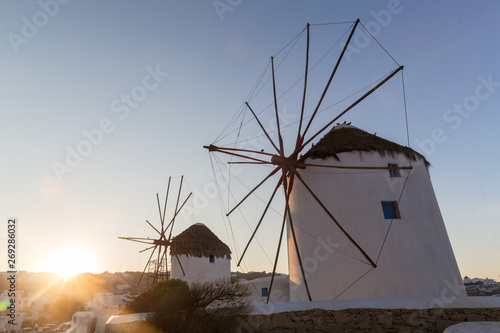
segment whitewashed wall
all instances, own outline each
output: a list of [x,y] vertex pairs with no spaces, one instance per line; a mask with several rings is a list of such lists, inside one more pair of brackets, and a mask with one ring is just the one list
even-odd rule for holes
[[181,279],[188,282],[190,284],[195,283],[212,282],[218,280],[230,280],[231,269],[230,266],[230,260],[225,257],[223,258],[219,258],[215,257],[214,263],[210,263],[208,257],[198,257],[183,255],[179,255],[178,257],[186,274],[184,276],[175,255],[171,257],[171,278]]
[[[269,303],[277,303],[288,302],[290,301],[289,286],[289,279],[288,275],[277,275],[274,279]],[[264,277],[245,282],[249,284],[250,294],[250,303],[254,305],[266,303],[267,297],[262,297],[262,288],[269,288],[271,277]]]
[[[300,250],[313,300],[431,297],[439,296],[452,290],[454,296],[465,296],[465,291],[430,179],[429,173],[422,161],[414,162],[402,196],[402,189],[409,171],[401,170],[401,178],[391,178],[388,171],[330,169],[309,167],[299,171],[307,183],[344,228],[375,262],[379,256],[377,268],[372,269],[360,253],[339,230],[299,182],[295,181],[291,201],[293,223],[297,225],[296,232]],[[390,163],[396,163],[402,166],[410,165],[408,159],[402,155],[381,157],[378,153],[345,152],[338,155],[342,162],[332,159],[307,159],[308,163],[331,165],[356,166],[386,166]],[[291,234],[288,227],[288,241],[291,297],[292,301],[308,301],[303,283]],[[397,201],[401,195],[399,206],[401,219],[394,220],[389,233],[387,231],[391,221],[384,218],[380,201]],[[381,248],[387,233],[385,247]]]

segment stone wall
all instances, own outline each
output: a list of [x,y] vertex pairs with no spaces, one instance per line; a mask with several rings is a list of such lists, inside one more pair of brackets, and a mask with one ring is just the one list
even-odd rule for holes
[[408,309],[383,309],[369,308],[363,309],[329,310],[316,309],[300,311],[295,311],[265,315],[254,315],[248,316],[242,320],[238,329],[239,333],[255,332],[268,333],[286,333],[325,332],[334,333],[363,332],[377,333],[390,332],[405,333],[428,332],[442,332],[449,326],[462,322],[487,321],[500,321],[500,308],[451,308],[419,309],[412,310]]

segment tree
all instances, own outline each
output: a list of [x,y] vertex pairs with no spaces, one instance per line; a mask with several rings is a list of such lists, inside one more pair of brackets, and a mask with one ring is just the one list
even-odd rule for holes
[[200,284],[195,284],[189,287],[186,281],[174,279],[157,283],[130,303],[127,308],[128,312],[148,312],[147,320],[157,328],[166,333],[174,332],[178,333],[189,332],[219,333],[230,332],[236,327],[238,318],[248,313],[248,301],[249,291],[247,285],[241,284],[231,284],[227,282],[220,282]]
[[195,320],[189,321],[193,325],[190,329],[191,332],[232,332],[238,323],[238,318],[248,313],[248,298],[250,294],[247,284],[238,283],[234,284],[222,282],[199,284],[195,284],[191,286],[190,291]]
[[129,304],[127,306],[124,312],[127,313],[153,312],[154,311],[168,311],[175,309],[187,307],[187,303],[190,297],[189,286],[187,282],[177,279],[172,279],[167,281],[157,283],[138,296]]

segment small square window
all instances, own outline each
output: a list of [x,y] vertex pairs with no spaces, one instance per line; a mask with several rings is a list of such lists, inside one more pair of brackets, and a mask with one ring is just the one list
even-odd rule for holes
[[262,287],[261,294],[262,292],[262,297],[267,297],[268,295],[268,289],[269,288],[265,287],[263,289]]
[[384,216],[385,219],[401,219],[400,215],[396,200],[392,202],[381,202]]
[[[389,172],[391,177],[396,178],[401,177],[400,170],[398,169],[390,169]],[[388,163],[388,167],[391,168],[398,168],[399,166],[398,164]]]
[[214,255],[210,255],[209,258],[209,263],[214,263],[215,261],[215,256]]

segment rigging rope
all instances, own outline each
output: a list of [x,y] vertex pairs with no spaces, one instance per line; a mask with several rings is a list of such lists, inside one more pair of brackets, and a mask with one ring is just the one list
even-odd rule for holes
[[[234,175],[232,176],[239,181],[241,185],[242,185],[248,190],[250,190],[250,188],[238,177]],[[214,156],[220,164],[224,166],[225,168],[229,170],[229,169],[222,160],[221,160],[216,156],[214,154]],[[266,204],[267,202],[260,197],[254,192],[252,195],[256,197],[258,199],[263,203]],[[268,208],[272,210],[281,217],[284,216],[271,206],[271,207]],[[235,198],[231,191],[231,195],[234,200]]]
[[[312,72],[315,68],[338,44],[346,35],[350,31],[347,29],[337,40],[315,63],[308,71],[308,74]],[[281,94],[277,98],[278,101],[294,87],[303,80],[305,75],[302,75],[286,90]],[[248,102],[251,102],[260,92],[267,84],[270,81],[271,77],[270,75],[265,82],[255,94],[254,96],[252,92],[252,97],[247,98]],[[224,138],[227,137],[238,130],[234,129],[222,137],[222,133],[219,135],[214,143],[219,141]],[[273,101],[260,111],[256,113],[257,116],[262,115],[261,114],[274,105],[274,101]],[[260,84],[264,74],[269,68],[271,62],[269,60],[264,71],[259,78],[258,83]],[[280,66],[291,51],[291,48],[290,50],[279,64]],[[243,125],[244,126],[254,120],[253,118],[245,122]],[[223,131],[228,130],[228,125],[226,125]],[[319,113],[329,108],[330,107],[324,109],[317,112]],[[352,95],[347,97],[348,98],[360,92],[357,92]],[[309,119],[312,116],[309,116],[303,119]],[[254,84],[255,88],[254,91],[258,88]],[[377,81],[375,83],[383,79],[383,77]],[[304,33],[304,29],[300,34]],[[299,121],[297,121],[292,124],[295,124]],[[292,42],[290,41],[287,45],[288,45]],[[273,133],[277,131],[277,130],[271,132]],[[374,83],[368,86],[368,87],[374,84]],[[294,43],[293,48],[296,43]],[[279,66],[275,69],[277,70]],[[362,90],[367,88],[363,88]],[[335,105],[339,103],[333,104]],[[285,126],[287,127],[291,125]]]
[[407,108],[406,97],[404,79],[404,71],[401,71],[402,81],[403,98],[404,104],[405,119],[406,125],[407,139],[408,147],[410,147],[410,141],[409,128],[408,119]]
[[335,300],[339,297],[345,292],[351,288],[353,286],[365,276],[375,268],[373,267],[371,267],[371,268],[357,279],[350,285],[346,288],[334,298],[331,300]]
[[279,55],[282,51],[290,45],[293,41],[297,39],[303,34],[307,27],[305,27],[293,38],[281,49],[273,56],[275,56]]
[[[385,235],[383,242],[376,260],[376,262],[377,264],[384,247],[389,233],[393,224],[394,218],[392,218],[390,223]],[[408,173],[400,193],[399,197],[397,201],[397,205],[399,206],[400,201],[404,192],[408,180],[411,172],[411,170],[408,170]],[[410,167],[411,165],[411,157],[410,159]]]
[[[343,102],[355,96],[360,94],[364,91],[368,90],[369,88],[374,86],[392,73],[395,70],[390,71],[390,72],[367,85],[357,91],[346,97],[322,109],[317,112],[318,114],[338,105]],[[241,143],[250,141],[265,136],[265,134],[261,134],[238,142],[233,142],[226,144],[220,147],[231,146],[237,143]],[[300,121],[298,120],[286,125],[281,127],[282,129],[287,128],[296,124]],[[277,133],[277,128],[276,130],[268,131],[268,134]],[[235,128],[232,132],[228,133],[225,137],[226,137],[237,131]],[[263,112],[274,104],[270,104],[262,111],[259,114]],[[312,114],[303,118],[305,120],[311,118]],[[249,123],[252,119],[244,123],[243,126]]]
[[[235,114],[232,116],[230,120],[216,138],[213,143],[214,144],[225,137],[233,133],[235,132],[233,131],[222,137],[225,131],[229,130],[234,123],[241,114],[246,111],[246,107],[245,103],[242,103]],[[245,99],[246,100],[250,99],[253,95],[268,69],[271,63],[269,59],[264,69],[254,85],[250,91]]]
[[[217,187],[218,199],[220,211],[222,216],[223,216],[223,220],[225,220],[225,213],[226,209],[222,200],[222,195],[217,177],[215,175],[215,168],[213,163],[212,154],[209,154],[212,171],[214,175],[216,187]],[[235,241],[234,231],[233,231],[230,219],[226,216],[231,232],[233,244],[234,252],[237,260],[239,260],[239,254],[238,252],[240,251]],[[228,233],[226,224],[224,223],[226,234],[229,240],[231,240],[231,238]]]
[[332,25],[349,24],[353,24],[356,22],[354,21],[346,21],[344,22],[340,22],[324,23],[310,24],[310,26],[319,26]]
[[384,51],[399,67],[400,65],[392,56],[381,44],[370,32],[360,21],[361,26],[365,29],[365,30],[376,42]]
[[[266,257],[267,257],[271,264],[273,263],[272,261],[265,250],[264,249],[264,248],[257,238],[256,236],[255,238],[256,242],[264,253]],[[241,216],[245,222],[248,227],[251,232],[252,230],[252,229],[249,224],[243,213],[242,213],[240,208],[238,208],[238,212],[239,211]],[[231,194],[231,196],[235,202],[236,200],[229,188],[228,187],[228,190]],[[224,181],[226,184],[227,187],[227,183],[224,177]],[[223,164],[221,163],[217,165],[219,165],[219,171],[220,169],[220,164]],[[235,175],[234,177],[239,180]],[[214,156],[216,159],[218,158],[214,155]]]

